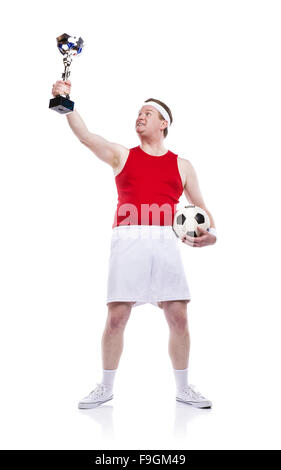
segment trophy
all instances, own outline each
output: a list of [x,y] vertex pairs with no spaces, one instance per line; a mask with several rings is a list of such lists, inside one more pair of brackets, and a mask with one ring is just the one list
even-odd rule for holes
[[[77,38],[64,33],[60,36],[56,38],[57,42],[57,46],[62,55],[63,55],[64,71],[62,74],[62,78],[65,82],[70,75],[70,67],[73,57],[81,53],[84,46],[84,42],[81,37]],[[72,112],[74,108],[74,102],[70,100],[70,96],[67,94],[63,95],[58,95],[54,98],[50,100],[49,104],[49,108],[61,114],[66,114]]]

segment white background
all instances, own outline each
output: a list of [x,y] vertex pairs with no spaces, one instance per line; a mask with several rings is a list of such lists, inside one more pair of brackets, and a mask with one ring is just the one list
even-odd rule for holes
[[[167,0],[71,1],[65,2],[10,1],[2,7],[1,111],[1,163],[0,180],[1,202],[1,323],[0,327],[1,367],[1,448],[14,449],[280,449],[280,207],[280,25],[280,1],[205,1]],[[197,250],[181,243],[182,255],[192,297],[188,310],[191,338],[189,378],[214,405],[212,410],[198,410],[175,403],[175,385],[168,349],[168,326],[161,310],[148,304],[134,308],[125,331],[125,343],[114,387],[114,400],[96,410],[78,411],[77,402],[92,390],[101,377],[101,338],[107,314],[105,301],[108,261],[113,218],[117,202],[117,194],[112,170],[79,142],[69,128],[66,117],[48,109],[52,85],[63,72],[62,57],[56,47],[56,37],[64,32],[83,36],[85,43],[83,53],[72,63],[72,100],[91,131],[130,148],[139,144],[134,125],[140,103],[151,97],[164,101],[171,108],[174,120],[165,143],[166,148],[191,161],[197,173],[205,202],[216,223],[218,243]]]

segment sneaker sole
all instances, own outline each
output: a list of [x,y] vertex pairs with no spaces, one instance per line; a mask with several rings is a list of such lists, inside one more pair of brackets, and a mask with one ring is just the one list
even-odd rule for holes
[[197,402],[189,402],[181,399],[177,397],[176,396],[176,401],[178,401],[187,404],[191,406],[193,406],[197,408],[202,408],[207,409],[205,408],[210,408],[213,406],[207,403],[209,402],[195,403]]
[[99,402],[89,403],[79,403],[78,406],[79,409],[91,409],[99,406],[113,399],[113,396],[111,396],[111,397],[105,400]]

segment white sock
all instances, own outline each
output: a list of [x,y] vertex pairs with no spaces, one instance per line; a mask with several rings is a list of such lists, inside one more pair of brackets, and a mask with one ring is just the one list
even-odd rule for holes
[[111,393],[113,392],[113,385],[116,371],[118,370],[116,369],[103,369],[103,373],[102,384],[104,384],[108,392]]
[[181,391],[183,388],[188,386],[188,368],[184,369],[174,369],[173,368],[175,377],[176,383],[177,391]]

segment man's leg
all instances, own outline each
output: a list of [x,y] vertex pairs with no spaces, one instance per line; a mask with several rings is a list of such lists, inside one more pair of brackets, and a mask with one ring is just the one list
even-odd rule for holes
[[173,365],[177,391],[176,396],[176,400],[199,408],[212,408],[212,402],[207,399],[197,390],[193,386],[188,384],[188,367],[190,344],[190,339],[187,320],[187,306],[185,301],[163,301],[161,306],[164,312],[170,329],[169,346],[169,352],[171,359]]
[[94,408],[112,399],[113,397],[113,386],[115,375],[123,348],[123,333],[130,314],[133,302],[113,302],[108,304],[108,314],[102,338],[102,352],[103,374],[101,382],[89,395],[85,397],[79,402],[78,407],[81,409],[85,409]]
[[163,310],[169,326],[170,331],[169,340],[169,353],[174,369],[186,369],[188,366],[190,346],[190,337],[188,328],[187,313],[187,302],[178,300],[180,301],[165,301],[161,302]]
[[102,338],[102,357],[103,369],[108,370],[113,370],[117,369],[123,349],[123,333],[131,312],[132,306],[132,302],[112,302],[108,304],[108,314]]

